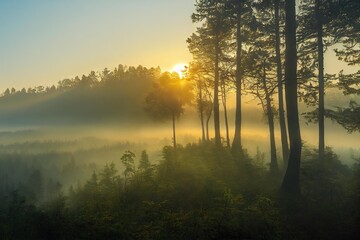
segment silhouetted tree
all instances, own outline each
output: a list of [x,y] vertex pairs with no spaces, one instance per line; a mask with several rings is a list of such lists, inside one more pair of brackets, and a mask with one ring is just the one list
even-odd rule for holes
[[[326,117],[330,118],[330,119],[334,120],[346,129],[349,133],[357,131],[360,132],[360,120],[359,116],[360,110],[360,106],[355,100],[351,100],[348,107],[340,106],[336,107],[336,109],[326,109]],[[360,71],[352,74],[343,74],[340,72],[338,81],[337,86],[342,91],[344,95],[360,96]]]
[[279,117],[280,130],[281,134],[282,152],[283,161],[285,166],[287,165],[287,161],[289,156],[289,152],[288,137],[286,123],[284,107],[283,84],[282,64],[281,43],[280,25],[281,19],[281,12],[280,2],[283,3],[283,1],[278,0],[274,0],[273,7],[274,5],[274,16],[275,38],[276,59],[277,69],[278,95]]
[[226,40],[229,34],[229,23],[226,17],[226,10],[225,5],[223,1],[200,0],[195,3],[196,11],[192,16],[193,22],[204,22],[202,28],[198,28],[198,32],[201,31],[203,32],[199,35],[203,38],[205,38],[210,49],[212,49],[211,53],[213,54],[211,59],[212,59],[214,66],[214,92],[213,96],[214,112],[214,119],[215,141],[216,145],[221,146],[220,121],[219,98],[220,70],[220,66],[221,56],[223,48],[223,44]]
[[[195,92],[197,109],[199,113],[202,132],[202,141],[208,140],[208,121],[205,121],[205,117],[208,116],[208,112],[209,104],[208,104],[211,100],[212,96],[210,90],[212,82],[209,76],[209,70],[206,66],[206,63],[203,62],[204,59],[199,56],[199,47],[196,47],[196,51],[194,48],[194,44],[196,43],[195,35],[188,39],[189,47],[190,51],[193,55],[197,59],[189,64],[187,79],[192,83],[194,92]],[[209,107],[212,108],[212,102]],[[210,110],[210,116],[212,111]]]
[[300,185],[299,181],[301,152],[301,140],[297,96],[297,60],[296,37],[296,19],[295,0],[285,0],[285,12],[286,16],[285,25],[285,40],[286,44],[285,61],[285,89],[287,112],[288,126],[289,130],[290,150],[288,164],[281,188],[283,192],[299,194],[300,192]]
[[335,52],[339,59],[346,62],[350,65],[355,66],[360,64],[360,48],[359,23],[360,19],[359,14],[360,2],[357,0],[344,0],[340,1],[334,1],[332,9],[335,13],[332,20],[332,29],[331,27],[332,36],[336,42],[341,44],[341,47],[336,48]]
[[8,87],[4,92],[3,94],[5,97],[10,95],[11,93],[10,94],[10,90]]
[[241,135],[242,117],[242,87],[244,67],[242,65],[242,61],[243,49],[245,45],[246,41],[246,37],[249,31],[249,27],[252,23],[253,18],[252,14],[251,1],[245,0],[226,0],[226,6],[228,11],[227,14],[229,15],[235,34],[235,49],[236,47],[235,62],[236,66],[235,73],[236,104],[235,117],[235,125],[234,136],[232,144],[232,151],[236,156],[242,149]]
[[[334,49],[338,59],[347,63],[351,66],[360,66],[360,39],[359,28],[360,16],[359,14],[360,2],[356,0],[344,0],[342,1],[338,1],[334,6],[337,14],[335,19],[332,22],[332,35],[336,40],[337,43],[341,43],[342,47]],[[351,100],[348,107],[337,107],[336,110],[328,109],[326,111],[326,116],[334,120],[344,127],[349,132],[360,131],[359,115],[360,109],[359,103],[354,100]],[[360,96],[360,71],[350,74],[344,74],[342,70],[339,74],[338,84],[336,84],[338,88],[342,90],[344,95]]]
[[191,93],[189,85],[186,81],[181,79],[177,73],[170,74],[169,72],[164,72],[158,80],[154,85],[154,89],[148,95],[145,100],[146,104],[145,109],[150,115],[154,120],[172,120],[173,136],[173,145],[176,149],[176,120],[184,111],[184,105],[191,101]]
[[134,153],[128,150],[122,155],[121,160],[121,161],[125,167],[124,174],[125,178],[124,180],[124,184],[126,187],[128,177],[131,175],[133,175],[135,172],[135,165],[134,161],[135,157],[136,157]]
[[[324,97],[325,93],[324,55],[326,48],[332,44],[330,38],[331,27],[329,26],[332,20],[332,0],[307,0],[302,2],[300,9],[300,20],[299,43],[302,54],[301,58],[306,59],[306,55],[310,56],[307,58],[308,66],[303,64],[302,67],[307,67],[307,70],[300,70],[304,73],[308,73],[308,76],[304,76],[303,83],[306,88],[303,99],[306,103],[310,103],[318,106],[317,111],[318,132],[319,140],[318,144],[319,150],[319,159],[323,159],[325,150],[325,127],[324,123],[325,105]],[[316,76],[314,72],[316,68],[318,72]],[[309,97],[314,98],[309,100]]]
[[141,153],[140,161],[139,164],[138,169],[146,170],[147,169],[151,166],[149,159],[149,157],[146,151],[147,150],[143,150]]

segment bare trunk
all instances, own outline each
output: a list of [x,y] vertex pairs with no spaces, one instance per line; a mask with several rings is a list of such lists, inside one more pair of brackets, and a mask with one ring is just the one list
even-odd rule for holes
[[200,86],[199,89],[199,104],[200,104],[199,108],[200,114],[200,118],[202,130],[202,142],[206,141],[205,140],[205,135],[204,118],[204,110],[202,94],[202,86]]
[[263,71],[263,76],[262,81],[265,93],[266,101],[266,106],[268,121],[269,130],[270,138],[270,148],[271,156],[270,169],[270,173],[275,176],[278,172],[278,167],[276,149],[275,137],[274,124],[274,116],[271,101],[270,95],[267,87],[266,80],[266,73],[265,66],[264,64]]
[[214,121],[215,139],[215,143],[217,146],[221,146],[220,124],[219,102],[219,59],[220,51],[218,37],[217,35],[215,42],[215,72],[214,91],[214,103],[213,101],[214,107]]
[[281,136],[282,150],[282,155],[284,163],[284,168],[285,166],[286,168],[289,155],[289,151],[287,131],[285,118],[284,103],[283,91],[282,74],[281,51],[280,53],[280,32],[279,28],[280,24],[279,19],[279,0],[275,0],[275,24],[276,46],[276,56],[277,70],[278,92],[279,114],[279,120]]
[[206,140],[209,141],[210,141],[209,132],[209,124],[211,117],[211,112],[209,112],[208,116],[207,114],[206,125]]
[[228,148],[230,148],[230,144],[229,131],[228,119],[227,110],[226,97],[226,93],[225,84],[223,80],[222,82],[222,100],[224,111],[224,116],[226,131],[226,143]]
[[324,115],[324,90],[324,55],[323,36],[323,32],[322,17],[320,11],[320,4],[319,0],[316,0],[316,7],[317,29],[317,34],[318,56],[318,78],[319,86],[318,84],[319,90],[318,88],[319,94],[319,106],[318,113],[319,135],[319,159],[322,160],[324,159],[325,145],[325,138]]
[[175,125],[176,119],[175,114],[172,114],[173,131],[173,147],[175,148],[177,147],[176,138],[176,123]]
[[236,102],[235,123],[235,127],[234,138],[232,144],[232,150],[233,154],[237,155],[237,153],[241,151],[242,147],[241,136],[242,112],[241,105],[242,99],[241,85],[242,81],[241,76],[241,52],[242,48],[241,33],[241,7],[240,3],[238,3],[237,18],[237,28],[236,39],[237,43],[236,62]]
[[301,140],[299,120],[297,96],[297,60],[296,37],[296,21],[295,0],[286,0],[285,4],[286,16],[285,34],[286,40],[285,69],[285,89],[287,112],[288,125],[289,129],[290,150],[288,164],[281,188],[284,193],[295,194],[295,195],[300,194],[300,186],[299,181],[300,169],[301,147]]

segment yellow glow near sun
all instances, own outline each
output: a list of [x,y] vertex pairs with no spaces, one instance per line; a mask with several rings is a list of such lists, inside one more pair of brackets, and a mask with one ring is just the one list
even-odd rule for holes
[[176,64],[171,71],[174,72],[178,73],[181,79],[183,77],[183,73],[182,71],[186,69],[184,68],[188,65],[187,64],[181,63],[177,64]]

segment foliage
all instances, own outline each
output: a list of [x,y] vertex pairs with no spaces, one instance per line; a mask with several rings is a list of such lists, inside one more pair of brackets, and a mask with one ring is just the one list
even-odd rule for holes
[[[189,144],[184,147],[179,145],[176,149],[168,146],[163,148],[162,160],[156,165],[149,164],[147,154],[143,152],[140,167],[126,178],[131,179],[124,189],[124,178],[118,172],[114,164],[105,165],[98,173],[94,173],[84,185],[73,188],[66,196],[62,194],[41,204],[33,204],[19,192],[1,195],[0,214],[0,231],[4,239],[159,239],[292,239],[295,235],[297,239],[308,239],[314,237],[318,239],[338,239],[345,235],[347,239],[356,239],[356,225],[359,221],[359,213],[355,207],[359,199],[359,163],[352,168],[342,165],[335,154],[329,148],[326,153],[326,161],[318,162],[316,151],[306,147],[303,155],[302,178],[303,198],[297,199],[300,203],[295,211],[286,207],[277,196],[277,186],[281,180],[267,174],[265,169],[244,155],[242,162],[236,162],[227,149],[221,150],[211,143]],[[124,154],[127,163],[132,163],[135,156],[129,150]],[[262,158],[259,149],[258,158]]]
[[327,110],[326,112],[326,116],[333,120],[334,120],[347,130],[349,133],[358,131],[359,133],[360,131],[360,117],[359,119],[360,113],[360,105],[354,101],[350,101],[349,106],[350,107],[345,108],[341,107],[337,107],[337,110]]
[[0,123],[12,126],[21,125],[44,125],[71,124],[75,125],[80,124],[115,123],[117,124],[127,122],[130,118],[134,124],[139,123],[149,122],[143,110],[144,99],[151,90],[152,85],[159,77],[161,70],[158,68],[147,68],[140,66],[136,67],[119,65],[112,71],[105,69],[97,73],[93,71],[81,77],[76,77],[59,81],[58,86],[46,87],[41,86],[24,90],[5,91],[4,94],[0,99]]
[[184,105],[190,102],[191,98],[191,94],[190,89],[185,80],[180,79],[179,75],[176,73],[164,72],[154,84],[153,89],[147,96],[145,100],[146,104],[145,109],[155,120],[168,120],[174,117],[179,118],[184,111]]
[[134,153],[130,151],[126,151],[121,158],[121,160],[125,168],[124,172],[125,178],[131,174],[134,174],[135,172],[135,167],[134,158],[136,157]]

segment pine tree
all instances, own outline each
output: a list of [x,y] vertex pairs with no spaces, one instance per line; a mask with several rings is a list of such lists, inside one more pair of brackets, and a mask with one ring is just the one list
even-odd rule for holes
[[302,148],[299,122],[297,90],[297,60],[296,37],[296,21],[295,0],[285,0],[285,12],[286,16],[285,25],[285,40],[286,44],[285,61],[285,91],[287,111],[288,127],[289,131],[290,149],[288,164],[281,188],[282,192],[293,194],[300,194],[300,170],[301,148]]

